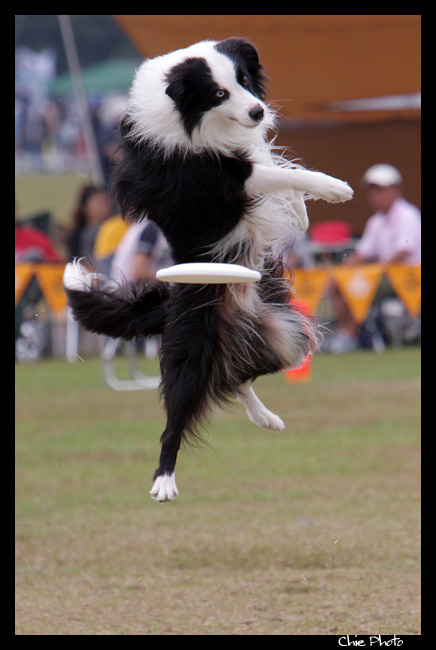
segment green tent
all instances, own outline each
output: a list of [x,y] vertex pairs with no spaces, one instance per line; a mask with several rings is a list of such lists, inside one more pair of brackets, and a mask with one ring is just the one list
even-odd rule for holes
[[[127,92],[130,88],[135,70],[140,64],[142,59],[138,58],[132,59],[110,59],[100,63],[82,68],[81,71],[85,92],[90,93],[96,92],[100,93],[119,92]],[[70,73],[66,73],[55,78],[49,87],[50,94],[58,97],[75,93]]]

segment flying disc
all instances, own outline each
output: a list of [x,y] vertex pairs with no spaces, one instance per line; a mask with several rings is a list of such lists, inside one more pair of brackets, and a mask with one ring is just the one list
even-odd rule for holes
[[221,263],[186,263],[179,264],[160,270],[156,273],[156,278],[162,281],[167,282],[198,284],[221,284],[243,282],[258,282],[261,278],[260,272],[253,270],[241,265]]

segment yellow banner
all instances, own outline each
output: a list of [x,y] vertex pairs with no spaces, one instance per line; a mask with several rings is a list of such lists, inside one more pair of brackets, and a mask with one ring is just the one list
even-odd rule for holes
[[332,275],[339,290],[346,302],[356,322],[360,324],[364,322],[367,316],[373,300],[378,288],[385,269],[384,265],[378,264],[367,264],[369,265],[349,266],[338,266],[331,269]]
[[67,298],[63,288],[63,280],[64,266],[55,264],[51,265],[44,265],[36,266],[36,274],[37,280],[46,301],[49,307],[53,312],[57,313],[64,310],[67,305]]
[[388,265],[386,268],[386,275],[393,289],[406,308],[409,314],[413,317],[417,317],[421,310],[421,266],[408,266],[399,264],[397,265]]
[[15,306],[17,305],[21,297],[28,285],[35,272],[35,264],[28,262],[30,263],[23,263],[15,264]]
[[[315,267],[306,269],[296,268],[293,273],[293,285],[299,301],[306,306],[310,313],[315,313],[331,279],[333,279],[358,323],[364,323],[380,283],[382,275],[386,275],[394,290],[412,317],[419,315],[421,307],[421,266],[367,264],[356,266]],[[48,306],[55,312],[60,312],[66,308],[67,302],[63,287],[64,264],[40,264],[30,263],[15,263],[15,304],[17,304],[32,278],[35,275]]]
[[297,269],[293,272],[294,282],[293,286],[297,296],[297,300],[302,302],[306,305],[310,313],[314,314],[323,295],[330,277],[330,274],[326,268]]

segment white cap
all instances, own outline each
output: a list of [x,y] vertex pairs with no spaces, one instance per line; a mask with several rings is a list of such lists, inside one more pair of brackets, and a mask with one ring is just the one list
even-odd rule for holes
[[388,164],[377,164],[370,167],[365,173],[362,180],[364,187],[373,184],[382,187],[394,186],[401,185],[402,181],[402,177],[398,169]]

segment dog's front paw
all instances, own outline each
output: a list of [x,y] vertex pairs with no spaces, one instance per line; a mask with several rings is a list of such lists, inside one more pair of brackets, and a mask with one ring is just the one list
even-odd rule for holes
[[179,494],[175,481],[175,475],[174,471],[171,475],[167,474],[162,475],[157,477],[151,490],[150,493],[153,499],[159,502],[166,502],[174,500]]
[[352,199],[354,193],[352,188],[345,182],[329,176],[323,175],[323,178],[311,192],[315,197],[323,199],[329,202],[344,202]]

